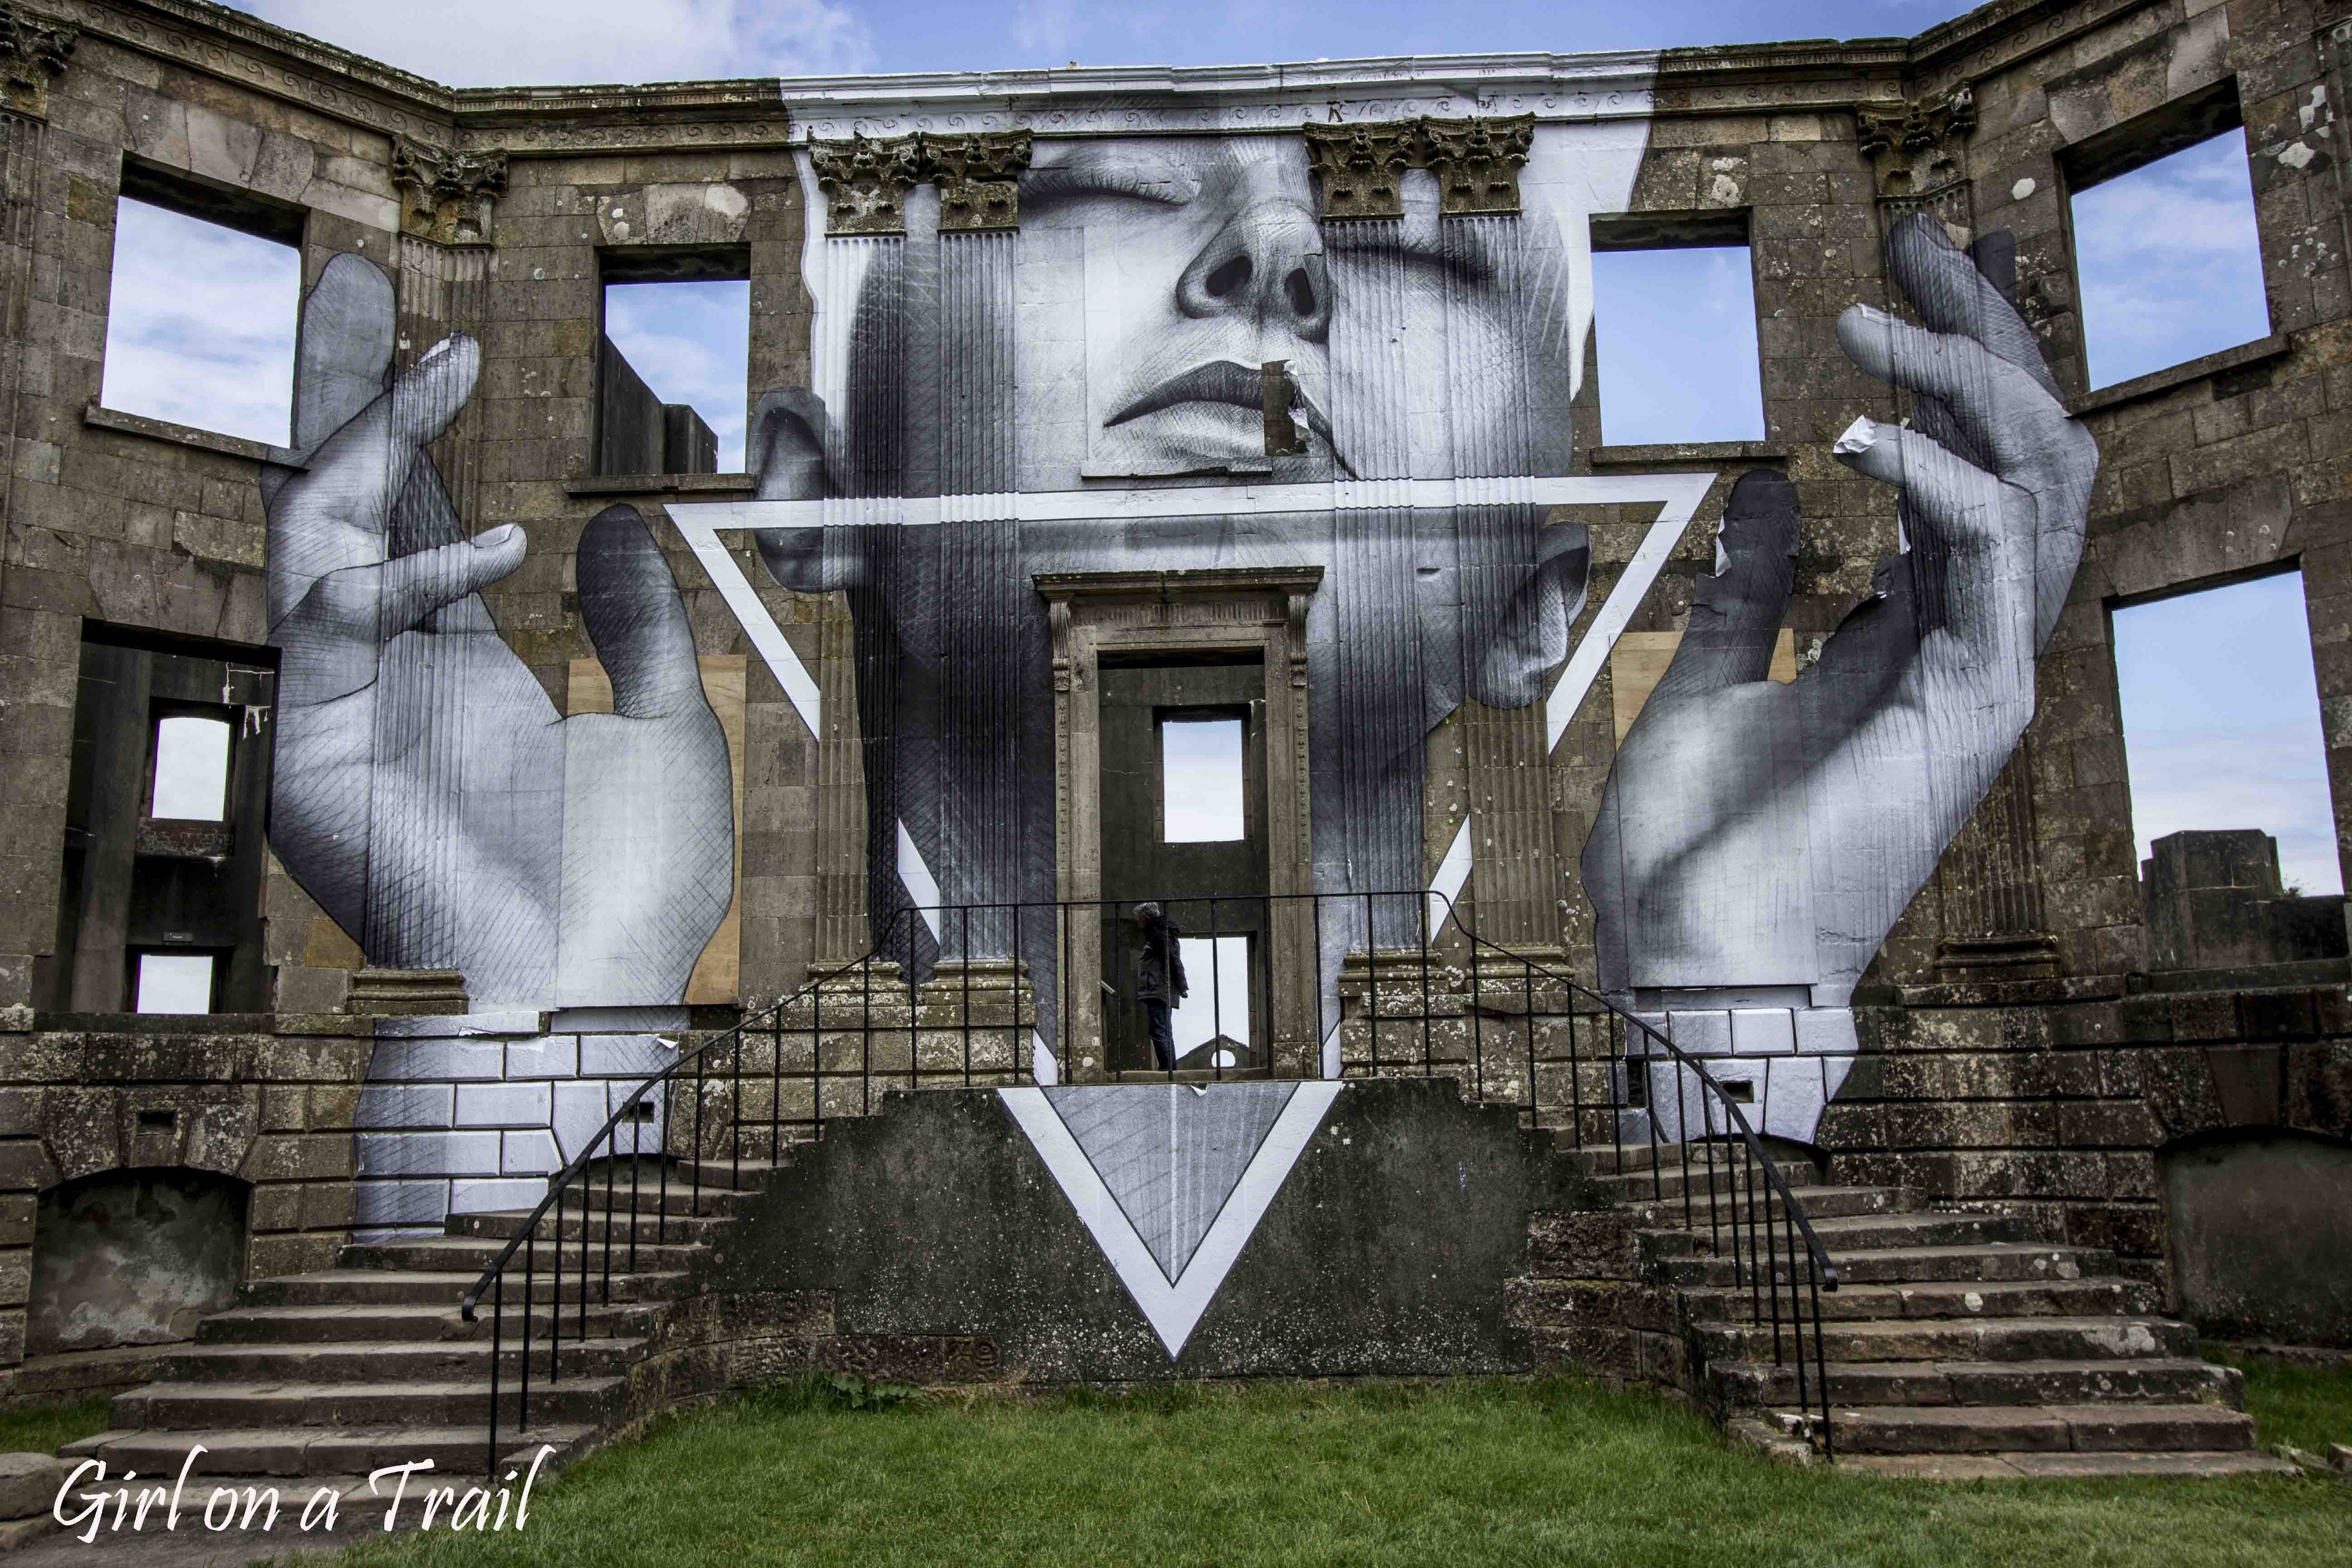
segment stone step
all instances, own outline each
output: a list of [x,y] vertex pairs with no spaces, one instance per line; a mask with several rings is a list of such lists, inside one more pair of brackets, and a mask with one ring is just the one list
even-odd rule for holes
[[[2114,1277],[2083,1280],[1945,1282],[1845,1286],[1818,1298],[1823,1320],[1839,1321],[2151,1314],[2160,1308],[2160,1291],[2145,1282]],[[1686,1313],[1695,1321],[1749,1321],[1770,1319],[1774,1305],[1765,1286],[1753,1289],[1708,1286],[1685,1289]],[[1789,1311],[1785,1286],[1780,1291],[1780,1310],[1785,1318]]]
[[[446,1236],[348,1245],[338,1258],[344,1268],[438,1272],[464,1271],[478,1277],[505,1250],[504,1238],[467,1236]],[[562,1259],[567,1294],[575,1288],[583,1263],[583,1247],[577,1241],[556,1242],[551,1239],[517,1250],[508,1267],[509,1289],[519,1287],[527,1266],[538,1275],[549,1274]],[[635,1250],[640,1269],[659,1272],[679,1269],[704,1249],[696,1245],[673,1241],[668,1244],[640,1242]],[[584,1249],[588,1275],[593,1282],[604,1279],[609,1255],[600,1237]],[[625,1248],[611,1270],[616,1281],[625,1272]]]
[[[2183,1355],[2194,1342],[2194,1331],[2188,1324],[2150,1316],[2062,1317],[2053,1316],[1975,1320],[1893,1320],[1823,1323],[1820,1353],[1830,1362],[1960,1362],[2051,1360],[2092,1361]],[[1698,1323],[1691,1331],[1708,1360],[1752,1361],[1773,1354],[1773,1330],[1768,1325],[1743,1323]]]
[[[229,1426],[191,1430],[113,1429],[69,1443],[58,1451],[66,1459],[103,1458],[111,1482],[131,1470],[142,1479],[167,1480],[176,1477],[191,1447],[203,1447],[192,1474],[211,1477],[343,1478],[424,1459],[433,1460],[436,1475],[476,1477],[484,1473],[489,1435],[485,1422],[441,1426]],[[595,1435],[593,1426],[541,1422],[527,1433],[499,1432],[500,1474],[512,1468],[526,1473],[541,1443],[556,1447],[550,1468]]]
[[[772,1175],[793,1164],[791,1149],[782,1162],[749,1158],[733,1160],[722,1150],[698,1158],[682,1156],[672,1159],[670,1183],[673,1191],[683,1188],[689,1194],[709,1190],[751,1193],[761,1189]],[[706,1149],[711,1147],[709,1141],[721,1134],[706,1130]],[[596,1184],[601,1193],[603,1183]]]
[[2036,1479],[2087,1479],[2124,1476],[2220,1478],[2252,1474],[2300,1475],[2299,1466],[2273,1456],[2252,1451],[2199,1452],[2070,1452],[2061,1453],[2010,1452],[1960,1455],[1838,1455],[1837,1468],[1904,1479],[1957,1480]]
[[[242,1300],[248,1307],[435,1305],[455,1311],[463,1294],[477,1283],[482,1268],[350,1267],[252,1281],[243,1288]],[[681,1270],[646,1269],[611,1278],[611,1300],[614,1304],[670,1300],[683,1293],[688,1277]],[[514,1277],[506,1280],[504,1297],[509,1313],[520,1311],[525,1282],[517,1262]],[[543,1266],[531,1283],[533,1302],[554,1301],[555,1280]],[[565,1274],[561,1295],[568,1311],[578,1294],[577,1268]],[[603,1300],[604,1280],[592,1272],[592,1312]],[[478,1310],[487,1318],[492,1300],[487,1291]],[[483,1257],[484,1263],[496,1255],[494,1249]]]
[[[1818,1219],[1811,1224],[1816,1238],[1834,1260],[1848,1254],[1895,1247],[1969,1245],[2033,1240],[2025,1221],[2018,1216],[1928,1212],[1910,1214],[1874,1214]],[[1771,1239],[1780,1242],[1777,1226]],[[1801,1237],[1796,1250],[1803,1250]]]
[[2074,1453],[2251,1451],[2254,1445],[2252,1420],[2242,1412],[2208,1404],[2102,1404],[2083,1405],[1842,1406],[1832,1404],[1830,1421],[1835,1447],[1854,1454],[1943,1454],[1998,1452]]
[[[1759,1184],[1751,1191],[1744,1183],[1737,1196],[1722,1186],[1710,1193],[1702,1181],[1690,1191],[1654,1198],[1643,1189],[1622,1195],[1620,1201],[1644,1226],[1675,1226],[1728,1237],[1736,1221],[1742,1235],[1759,1215],[1777,1228],[1787,1205],[1779,1194]],[[1858,1216],[1915,1214],[1926,1211],[1925,1195],[1901,1187],[1792,1187],[1799,1211],[1819,1229],[1823,1220]]]
[[[487,1382],[492,1343],[486,1335],[478,1341],[404,1342],[348,1342],[305,1344],[211,1344],[168,1352],[158,1358],[154,1373],[158,1383],[309,1384]],[[573,1314],[564,1313],[560,1353],[564,1377],[620,1375],[643,1356],[649,1342],[645,1338],[591,1335],[583,1340],[575,1337]],[[517,1376],[522,1365],[523,1349],[519,1322],[510,1322],[500,1346],[501,1380]],[[545,1373],[550,1341],[541,1327],[534,1327],[530,1356],[535,1380]]]
[[[1847,1285],[2078,1279],[2114,1275],[2115,1254],[2104,1249],[2028,1243],[1990,1243],[1877,1248],[1841,1253],[1834,1258],[1843,1289]],[[1668,1282],[1687,1286],[1729,1286],[1733,1281],[1735,1263],[1728,1256],[1662,1257],[1656,1264]]]
[[[2011,1362],[1828,1362],[1825,1368],[1832,1401],[1839,1405],[2010,1405],[2155,1402],[2169,1404],[2200,1403],[2242,1410],[2243,1404],[2242,1376],[2235,1370],[2185,1357],[2151,1357],[2134,1360],[2024,1360]],[[1797,1368],[1764,1361],[1715,1361],[1706,1365],[1706,1381],[1717,1402],[1729,1408],[1786,1405],[1798,1400]],[[1805,1369],[1808,1389],[1812,1389],[1813,1369],[1810,1363]],[[1793,1356],[1793,1340],[1784,1338],[1784,1347]]]
[[[487,1428],[490,1395],[487,1381],[402,1384],[377,1381],[341,1383],[154,1383],[114,1397],[109,1417],[117,1426],[189,1430],[218,1430],[247,1426],[269,1427],[403,1426]],[[536,1366],[530,1386],[530,1410],[533,1422],[596,1426],[619,1418],[626,1397],[625,1377],[566,1374],[551,1381]],[[502,1379],[499,1394],[501,1425],[513,1423],[521,1406],[518,1384]]]
[[[650,1213],[634,1214],[624,1208],[593,1209],[583,1215],[576,1205],[567,1203],[560,1223],[560,1234],[568,1241],[580,1238],[584,1227],[591,1248],[600,1251],[609,1243],[615,1252],[625,1255],[633,1238],[641,1263],[647,1245],[705,1245],[713,1231],[726,1223],[724,1217]],[[446,1223],[449,1236],[491,1237],[503,1241],[520,1234],[531,1210],[503,1210],[452,1215]],[[559,1235],[558,1215],[551,1209],[541,1215],[534,1233],[544,1241]]]
[[1555,1143],[1563,1156],[1587,1175],[1604,1176],[1653,1169],[1678,1171],[1686,1162],[1694,1167],[1706,1163],[1725,1167],[1746,1159],[1744,1149],[1736,1153],[1723,1143],[1578,1143],[1569,1130],[1554,1130]]
[[[341,1343],[356,1342],[422,1343],[469,1340],[491,1333],[487,1307],[473,1323],[465,1321],[453,1301],[443,1303],[376,1303],[236,1308],[200,1321],[193,1342],[198,1345]],[[589,1335],[642,1335],[654,1328],[658,1310],[646,1303],[597,1305],[593,1295],[586,1317]],[[522,1315],[517,1299],[506,1313],[505,1332],[511,1337],[520,1332]],[[544,1300],[531,1317],[534,1338],[545,1331],[551,1315]],[[563,1310],[564,1331],[568,1339],[580,1321],[574,1305],[568,1298]]]

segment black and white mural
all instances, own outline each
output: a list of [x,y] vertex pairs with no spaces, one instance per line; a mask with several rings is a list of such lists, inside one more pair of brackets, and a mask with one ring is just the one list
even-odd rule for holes
[[[777,584],[848,599],[867,805],[869,917],[919,976],[937,959],[1020,957],[1053,995],[1051,926],[903,920],[902,910],[1054,900],[1055,771],[1049,626],[1034,574],[1245,566],[1322,568],[1307,621],[1314,881],[1320,893],[1423,889],[1425,740],[1461,704],[1542,709],[1555,743],[1716,476],[1576,477],[1569,427],[1591,316],[1590,219],[1626,207],[1647,140],[1641,117],[1535,123],[1514,212],[1451,216],[1426,170],[1404,173],[1398,216],[1327,221],[1299,134],[1220,132],[1139,105],[1111,134],[1036,135],[1013,229],[941,232],[937,193],[916,187],[901,234],[827,234],[826,198],[804,153],[813,384],[761,397],[749,436],[757,500],[667,509],[812,731],[824,722],[818,689],[721,541],[747,530]],[[1839,328],[1857,364],[1913,397],[1906,424],[1854,423],[1837,459],[1899,491],[1904,548],[1880,563],[1874,591],[1792,685],[1767,679],[1802,522],[1787,480],[1759,472],[1737,485],[1678,652],[1620,750],[1580,871],[1595,908],[1603,990],[1658,1014],[1696,1055],[1774,1058],[1760,1097],[1766,1131],[1807,1139],[1853,1053],[1853,985],[2014,746],[2032,711],[2034,663],[2073,580],[2096,458],[1995,278],[1924,216],[1886,236],[1887,267],[1908,319],[1856,305]],[[582,620],[614,689],[612,713],[559,716],[478,595],[523,563],[515,527],[467,536],[426,454],[472,389],[479,351],[453,339],[392,380],[393,292],[373,264],[349,257],[330,265],[306,305],[296,431],[307,465],[269,487],[270,626],[285,659],[272,842],[289,870],[379,964],[463,970],[478,1008],[625,1008],[674,1005],[731,897],[729,759],[674,584],[643,521],[617,507],[590,523],[576,552]],[[1557,507],[1638,501],[1658,519],[1585,630],[1590,541]],[[1409,901],[1388,930],[1346,916],[1322,925],[1326,987],[1347,950],[1415,938]],[[1298,449],[1267,455],[1261,366],[1280,360],[1295,384]],[[1439,868],[1441,892],[1476,874],[1466,837]],[[1056,1076],[1050,1001],[1039,1030],[1039,1081]],[[1023,1122],[1063,1127],[1072,1108],[1038,1101]]]

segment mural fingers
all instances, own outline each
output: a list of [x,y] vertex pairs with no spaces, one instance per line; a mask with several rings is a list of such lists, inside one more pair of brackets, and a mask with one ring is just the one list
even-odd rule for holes
[[747,437],[748,466],[756,478],[755,499],[761,500],[821,499],[829,492],[824,466],[825,434],[829,424],[824,400],[807,388],[788,387],[771,390],[761,397],[754,410]]
[[488,531],[477,538],[392,559],[379,570],[381,636],[386,640],[412,628],[435,612],[510,574],[522,563],[529,544],[520,526],[510,523]]
[[392,282],[383,270],[362,256],[348,253],[331,258],[303,303],[298,342],[292,428],[293,447],[302,450],[313,449],[366,409],[382,393],[396,343],[396,303]]
[[1941,402],[1968,434],[1971,443],[2006,473],[2032,463],[2039,452],[2026,422],[2017,416],[2041,407],[2058,412],[2048,397],[2018,370],[1971,336],[1930,331],[1866,305],[1857,304],[1842,312],[1837,325],[1841,342],[1851,358],[1874,377]]
[[2002,525],[2000,481],[1917,430],[1874,421],[1858,417],[1833,447],[1833,457],[1852,469],[1900,488],[1921,522],[1934,529],[1949,544],[1988,544],[1999,541]]
[[618,504],[600,513],[583,534],[576,565],[583,626],[612,683],[614,712],[627,718],[658,718],[705,703],[692,631],[666,559],[635,508]]
[[1653,700],[1670,700],[1767,678],[1783,613],[1792,584],[1799,518],[1795,488],[1783,474],[1759,468],[1744,475],[1733,488],[1717,536],[1718,571],[1696,580],[1689,626]]
[[1885,247],[1889,274],[1931,330],[1974,338],[2004,362],[2026,373],[2053,401],[2060,395],[2032,331],[2011,302],[1969,255],[1954,246],[1939,222],[1921,212],[1897,223],[1889,232]]

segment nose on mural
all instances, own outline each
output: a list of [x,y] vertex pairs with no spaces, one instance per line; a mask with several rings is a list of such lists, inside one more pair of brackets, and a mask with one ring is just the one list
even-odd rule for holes
[[1323,342],[1329,325],[1330,289],[1320,249],[1319,233],[1309,213],[1289,203],[1265,203],[1234,216],[1195,257],[1178,281],[1178,305],[1185,315],[1196,318],[1234,313],[1284,327],[1307,342]]

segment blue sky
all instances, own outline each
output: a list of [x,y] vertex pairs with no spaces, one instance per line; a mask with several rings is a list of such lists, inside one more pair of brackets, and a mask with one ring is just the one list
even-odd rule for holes
[[734,76],[994,69],[1087,65],[1218,65],[1391,54],[1544,50],[1566,52],[1837,37],[1909,36],[1970,8],[1947,0],[1655,0],[1643,5],[1543,4],[1537,0],[1297,0],[1276,6],[1252,0],[1107,5],[1088,0],[254,0],[241,9],[455,86],[656,80]]
[[[253,13],[452,85],[678,79],[717,76],[1030,68],[1064,65],[1213,65],[1401,53],[1617,49],[1826,37],[1911,35],[1966,11],[1949,0],[1828,0],[1564,6],[1510,0],[1406,5],[1391,0],[1109,6],[1060,0],[951,5],[899,0],[255,0]],[[2288,879],[2315,892],[2339,888],[2298,577],[2289,576],[2132,609],[2115,617],[2138,840],[2188,826],[2259,826],[2278,836]],[[109,405],[271,442],[285,441],[296,283],[292,251],[128,203],[122,205],[103,398]],[[2076,195],[2074,215],[2093,384],[2100,386],[2264,334],[2242,135],[2233,134]],[[1698,250],[1598,257],[1596,285],[1606,440],[1734,439],[1758,433],[1753,378],[1724,374],[1725,363],[1755,364],[1755,331],[1746,267],[1738,252]],[[607,323],[631,360],[664,399],[695,404],[719,435],[721,468],[740,463],[747,293],[740,284],[611,290]]]
[[2100,388],[2267,335],[2270,331],[2243,132],[2236,130],[2073,195],[2077,272],[2081,278],[2090,385]]

